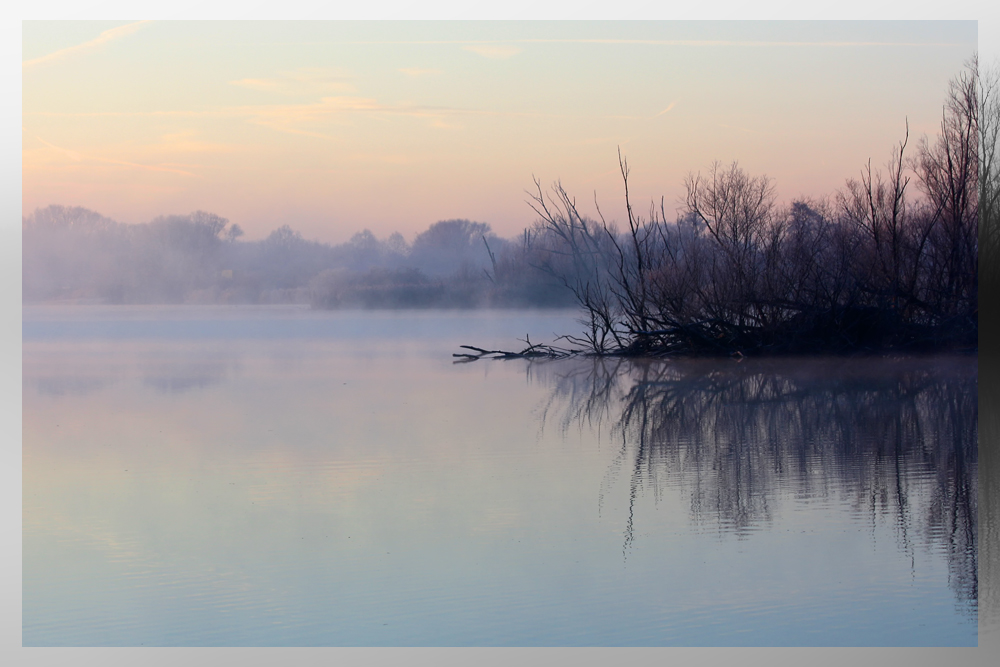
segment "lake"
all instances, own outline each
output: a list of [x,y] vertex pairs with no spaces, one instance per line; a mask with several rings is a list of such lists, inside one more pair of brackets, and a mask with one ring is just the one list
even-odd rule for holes
[[461,311],[325,312],[296,307],[25,306],[23,310],[23,593],[22,642],[30,646],[977,646],[978,369],[976,357],[837,359],[634,361],[607,359],[454,362],[460,344],[519,350],[526,334],[544,344],[579,329],[572,311]]

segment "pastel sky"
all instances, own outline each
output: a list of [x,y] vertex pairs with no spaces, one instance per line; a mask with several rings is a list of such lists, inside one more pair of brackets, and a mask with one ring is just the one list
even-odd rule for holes
[[535,218],[525,201],[534,175],[546,186],[558,179],[591,212],[595,194],[607,218],[624,216],[617,152],[620,146],[632,169],[630,189],[640,210],[663,197],[668,212],[678,208],[684,176],[719,159],[774,178],[780,199],[831,194],[866,163],[883,164],[909,124],[911,145],[937,130],[948,81],[976,50],[977,22],[110,22],[23,22],[22,85],[23,212],[53,204],[85,206],[121,222],[143,222],[162,214],[209,210],[239,224],[253,240],[286,223],[310,238],[336,243],[367,227],[381,237],[400,230],[408,239],[437,220],[462,217],[490,223],[500,235],[515,235]]

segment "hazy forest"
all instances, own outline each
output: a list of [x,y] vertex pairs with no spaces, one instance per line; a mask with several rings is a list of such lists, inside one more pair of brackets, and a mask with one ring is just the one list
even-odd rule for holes
[[[308,240],[286,225],[259,241],[246,241],[239,226],[209,212],[164,216],[142,224],[122,224],[80,207],[48,206],[22,218],[23,302],[170,303],[242,304],[306,303],[315,308],[538,307],[581,307],[583,332],[563,339],[566,346],[531,349],[535,353],[560,354],[578,351],[608,354],[753,354],[785,352],[942,349],[973,350],[978,348],[979,243],[997,248],[999,171],[995,156],[1000,117],[998,69],[981,72],[975,58],[952,80],[943,104],[940,131],[935,137],[911,137],[907,128],[896,145],[873,151],[888,158],[882,165],[870,161],[839,190],[821,199],[779,203],[770,178],[745,172],[736,162],[688,174],[681,210],[668,220],[666,202],[653,202],[643,214],[628,197],[628,161],[619,157],[628,218],[620,223],[581,215],[572,196],[558,183],[546,190],[537,180],[528,198],[537,220],[517,238],[498,238],[487,223],[462,220],[438,221],[408,243],[399,233],[380,239],[365,229],[338,246]],[[982,274],[990,284],[1000,280],[995,263]]]

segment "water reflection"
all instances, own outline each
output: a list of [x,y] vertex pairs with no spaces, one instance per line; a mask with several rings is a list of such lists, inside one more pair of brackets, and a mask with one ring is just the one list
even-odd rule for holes
[[40,394],[46,396],[83,396],[100,390],[106,387],[109,383],[106,379],[89,377],[34,377],[28,386],[32,386]]
[[981,528],[980,543],[980,570],[981,584],[979,593],[980,629],[988,629],[994,633],[1000,630],[1000,593],[1000,535],[998,529],[1000,522],[1000,412],[997,408],[1000,404],[1000,358],[991,354],[983,363],[980,399],[984,407],[979,443],[981,458],[979,479],[984,500],[979,523]]
[[[527,365],[523,361],[451,365],[451,352],[469,340],[498,348],[516,337],[496,324],[530,331],[566,328],[545,315],[389,316],[335,313],[177,312],[170,321],[188,322],[185,336],[157,338],[163,313],[122,310],[117,319],[139,321],[151,335],[96,338],[83,325],[101,318],[82,313],[44,319],[50,334],[23,342],[23,643],[27,645],[976,645],[976,597],[989,600],[976,578],[976,534],[976,360],[639,363],[579,360]],[[264,331],[292,330],[291,319],[340,334],[317,338],[260,336],[245,322],[286,317]],[[204,336],[198,318],[227,324]],[[424,331],[417,340],[395,332]]]
[[123,342],[110,348],[97,345],[83,346],[65,342],[48,342],[35,345],[34,354],[29,354],[28,363],[32,368],[22,376],[23,386],[49,397],[82,397],[99,393],[124,380],[135,379],[158,393],[175,395],[219,385],[240,373],[242,352],[227,343],[164,345],[156,342],[141,344]]
[[620,476],[628,479],[629,511],[623,539],[626,556],[636,534],[635,500],[643,492],[658,497],[669,487],[679,487],[689,499],[690,522],[744,539],[770,526],[779,507],[800,504],[844,503],[872,525],[891,521],[899,549],[911,558],[917,548],[946,554],[950,586],[961,606],[975,614],[978,597],[977,531],[978,445],[977,361],[973,358],[885,360],[697,360],[662,362],[603,359],[531,365],[530,375],[554,387],[543,415],[566,430],[573,424],[601,425],[621,445],[601,493],[607,496]]
[[179,394],[196,389],[203,389],[220,383],[230,375],[234,364],[230,361],[222,360],[206,360],[198,362],[189,362],[184,364],[162,365],[156,365],[152,364],[143,369],[143,384],[163,393],[172,394]]

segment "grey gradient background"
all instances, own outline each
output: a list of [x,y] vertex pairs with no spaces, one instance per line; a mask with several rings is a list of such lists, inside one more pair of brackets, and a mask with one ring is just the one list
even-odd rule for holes
[[[667,2],[648,0],[578,0],[510,0],[475,9],[450,0],[373,0],[354,10],[332,9],[333,4],[304,0],[253,0],[128,2],[121,0],[69,2],[62,0],[19,1],[4,10],[0,43],[2,81],[0,139],[0,412],[0,514],[2,521],[0,559],[0,664],[9,665],[242,665],[483,665],[489,667],[503,665],[742,665],[948,666],[1000,664],[1000,470],[1000,340],[1000,324],[992,324],[988,305],[980,338],[984,343],[980,354],[980,647],[972,649],[822,649],[645,649],[371,649],[357,648],[305,649],[146,649],[61,649],[21,648],[21,236],[21,128],[21,20],[60,19],[365,18],[565,19],[570,18],[605,19],[785,18],[806,19],[948,19],[979,20],[980,61],[987,64],[1000,56],[1000,4],[977,0],[925,1],[850,0],[803,5],[773,0],[747,5],[736,0],[715,0],[703,10],[671,8]],[[982,300],[989,305],[999,303],[998,295],[986,293]]]

